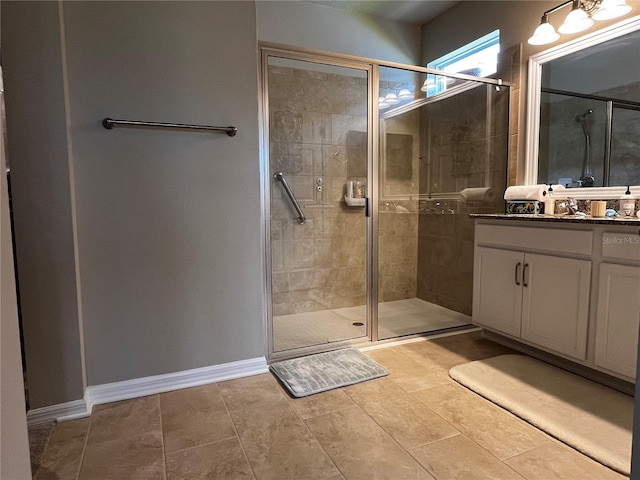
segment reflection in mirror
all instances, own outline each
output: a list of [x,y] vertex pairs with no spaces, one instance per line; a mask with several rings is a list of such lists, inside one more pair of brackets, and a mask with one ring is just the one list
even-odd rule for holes
[[[530,63],[530,72],[540,74],[538,80],[539,107],[537,111],[539,123],[539,138],[530,138],[530,143],[537,140],[537,176],[527,183],[558,183],[570,187],[602,187],[640,184],[640,48],[640,21],[636,19],[634,28],[629,28],[630,22],[624,22],[623,34],[615,36],[614,30],[602,40],[593,34],[594,41],[581,41],[582,46],[574,48],[564,46],[565,54],[555,55],[556,48],[533,57]],[[555,57],[546,61],[535,62],[537,57]],[[537,83],[530,80],[530,89]],[[535,67],[538,62],[541,67],[536,71]]]

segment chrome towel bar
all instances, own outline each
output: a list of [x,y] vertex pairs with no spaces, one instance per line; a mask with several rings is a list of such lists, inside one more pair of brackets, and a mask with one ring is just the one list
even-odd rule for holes
[[297,219],[299,224],[304,224],[306,220],[305,214],[296,199],[285,178],[284,177],[282,172],[276,172],[273,176],[276,181],[280,181],[282,184],[295,209],[298,214],[298,218]]
[[104,118],[102,122],[105,129],[112,129],[116,126],[131,127],[141,127],[179,129],[185,129],[197,131],[211,131],[225,133],[231,137],[235,136],[237,132],[237,128],[231,126],[227,127],[223,127],[199,125],[180,124],[170,123],[150,122],[126,120],[119,120],[108,118]]

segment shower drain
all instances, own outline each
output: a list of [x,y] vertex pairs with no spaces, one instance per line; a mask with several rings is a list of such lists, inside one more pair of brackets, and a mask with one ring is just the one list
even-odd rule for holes
[[352,325],[355,326],[362,326],[365,324],[362,322],[353,322]]

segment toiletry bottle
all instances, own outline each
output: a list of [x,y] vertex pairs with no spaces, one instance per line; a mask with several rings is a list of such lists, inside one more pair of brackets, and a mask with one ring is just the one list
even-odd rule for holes
[[347,184],[347,191],[346,196],[349,198],[353,198],[354,196],[354,182],[352,181],[348,181]]
[[555,211],[555,201],[552,197],[553,191],[552,185],[550,183],[545,200],[544,209],[544,213],[547,215],[554,215]]
[[635,197],[631,194],[629,185],[624,195],[620,197],[619,203],[620,207],[619,208],[619,212],[621,216],[630,217],[635,213]]

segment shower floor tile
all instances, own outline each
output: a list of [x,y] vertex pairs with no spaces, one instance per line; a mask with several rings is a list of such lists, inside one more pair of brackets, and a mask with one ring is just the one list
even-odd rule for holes
[[[353,323],[365,323],[365,305],[278,316],[273,317],[274,347],[275,352],[309,346],[336,342],[366,336],[366,325],[357,326]],[[471,317],[417,298],[380,303],[378,308],[379,328],[379,339],[385,339],[467,325],[471,323]]]

